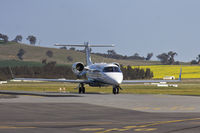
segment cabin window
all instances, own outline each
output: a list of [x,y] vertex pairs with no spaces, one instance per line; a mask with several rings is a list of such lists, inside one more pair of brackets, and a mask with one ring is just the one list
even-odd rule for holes
[[121,72],[121,70],[117,67],[105,67],[103,70],[103,72]]

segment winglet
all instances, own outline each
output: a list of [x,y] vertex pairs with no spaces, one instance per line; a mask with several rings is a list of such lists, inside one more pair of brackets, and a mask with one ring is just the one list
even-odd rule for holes
[[179,80],[181,81],[182,69],[181,67],[180,69]]

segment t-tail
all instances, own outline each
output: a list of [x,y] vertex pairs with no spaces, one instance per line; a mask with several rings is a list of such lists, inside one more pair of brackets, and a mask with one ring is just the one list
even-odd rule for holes
[[84,42],[84,44],[71,44],[73,45],[68,44],[70,45],[66,44],[68,45],[62,44],[55,44],[55,46],[64,46],[79,47],[85,47],[86,59],[86,65],[88,66],[93,64],[91,58],[90,51],[90,47],[114,47],[114,44],[103,45],[99,44],[94,45],[92,44],[87,43],[89,42]]

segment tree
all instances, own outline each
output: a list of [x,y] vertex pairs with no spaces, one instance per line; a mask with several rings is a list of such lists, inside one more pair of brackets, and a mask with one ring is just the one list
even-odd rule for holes
[[161,62],[163,64],[167,64],[171,65],[177,63],[176,61],[175,63],[174,57],[179,54],[175,53],[177,52],[170,51],[167,53],[163,53],[157,56],[157,57]]
[[145,77],[145,78],[149,79],[153,77],[153,72],[149,69],[151,68],[146,68]]
[[199,63],[195,60],[193,60],[189,63],[193,64],[197,64]]
[[14,42],[16,42],[17,43],[22,41],[23,37],[21,35],[17,35],[13,41]]
[[46,68],[47,72],[48,74],[48,71],[54,71],[54,69],[56,65],[56,61],[50,61],[52,62],[48,62],[44,67],[45,70]]
[[27,52],[23,49],[19,49],[18,54],[17,55],[20,60],[23,60],[23,55]]
[[42,62],[42,64],[47,64],[47,59],[43,59]]
[[137,60],[144,60],[147,59],[141,56],[137,53],[133,53],[135,54],[126,58],[128,59]]
[[161,54],[156,57],[160,60],[162,64],[168,64],[168,54],[164,53]]
[[108,55],[116,55],[116,52],[113,50],[109,50],[107,51]]
[[139,57],[139,55],[140,54],[136,53],[132,56]]
[[154,53],[148,53],[146,59],[146,60],[150,60],[152,58],[153,54]]
[[149,79],[153,77],[153,72],[148,68],[147,67],[146,71],[143,69],[138,68],[140,67],[134,68],[132,68],[132,67],[128,65],[127,67],[123,67],[122,65],[121,69],[123,73],[124,77],[124,79],[129,79],[127,80],[134,79]]
[[8,36],[0,33],[0,40],[1,38],[4,42],[5,43],[9,42],[8,41]]
[[60,47],[60,49],[64,49],[67,50],[67,47]]
[[68,50],[72,50],[75,51],[75,49],[76,48],[72,47]]
[[175,60],[174,62],[174,56],[179,54],[175,53],[177,52],[169,51],[171,52],[168,52],[169,59],[168,60],[169,64],[174,64]]
[[200,64],[200,53],[196,58],[196,60],[193,60],[189,63],[194,64]]
[[180,65],[180,63],[181,62],[178,61],[174,62],[174,65]]
[[198,63],[200,63],[200,53],[197,58],[196,58]]
[[50,50],[49,49],[46,53],[47,56],[51,58],[52,56],[53,58],[53,52]]
[[31,45],[35,45],[35,44],[37,40],[35,36],[31,35],[30,35],[26,38],[30,43]]

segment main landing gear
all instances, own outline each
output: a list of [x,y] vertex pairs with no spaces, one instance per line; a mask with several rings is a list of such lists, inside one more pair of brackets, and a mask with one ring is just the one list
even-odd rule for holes
[[119,88],[121,87],[117,86],[113,86],[113,94],[119,94]]
[[80,83],[79,88],[79,94],[83,93],[84,95],[85,91],[85,88],[83,83]]

